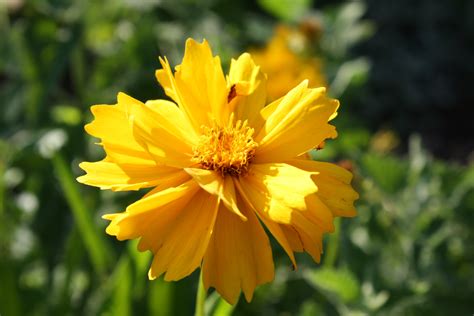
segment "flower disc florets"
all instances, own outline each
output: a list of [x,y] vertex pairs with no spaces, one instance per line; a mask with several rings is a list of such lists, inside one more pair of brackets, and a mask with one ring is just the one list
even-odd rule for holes
[[248,126],[248,121],[237,121],[234,126],[232,117],[227,126],[221,127],[214,123],[212,127],[202,126],[202,133],[198,145],[194,147],[194,151],[192,161],[197,163],[204,169],[217,171],[223,176],[227,175],[236,176],[245,175],[258,145],[253,139],[254,130]]

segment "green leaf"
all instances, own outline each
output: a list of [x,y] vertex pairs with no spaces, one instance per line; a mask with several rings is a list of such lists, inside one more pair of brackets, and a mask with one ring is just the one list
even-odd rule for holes
[[142,277],[146,276],[152,260],[152,255],[150,251],[143,252],[137,251],[138,239],[127,241],[127,253],[129,257],[130,257],[134,267],[134,277],[136,280],[134,283],[134,296],[142,296],[147,290],[148,282],[147,278]]
[[107,266],[111,263],[113,259],[105,241],[95,228],[93,218],[86,206],[84,202],[78,187],[80,185],[75,180],[70,169],[63,158],[60,153],[56,153],[52,159],[53,166],[59,180],[61,187],[64,192],[66,201],[69,205],[74,217],[75,221],[92,263],[97,273],[101,274],[105,273]]
[[21,308],[20,297],[17,288],[17,282],[15,279],[16,276],[14,267],[12,263],[2,258],[0,261],[0,279],[2,280],[0,283],[0,315],[21,315]]
[[324,315],[324,312],[320,305],[313,301],[308,300],[303,303],[301,307],[298,315],[301,316],[307,316],[320,315]]
[[359,282],[353,273],[346,269],[339,269],[324,267],[320,269],[312,271],[305,276],[308,282],[320,290],[334,294],[344,302],[350,302],[355,301],[359,297],[360,291],[360,286]]
[[132,315],[131,311],[132,295],[132,276],[130,262],[129,258],[125,255],[122,257],[114,274],[114,290],[111,307],[112,307],[111,315],[124,316]]
[[81,121],[82,119],[81,115],[81,111],[76,107],[68,105],[58,105],[52,108],[51,114],[53,121],[64,124],[73,126],[77,125],[82,122]]
[[283,20],[288,21],[296,21],[303,16],[311,8],[312,4],[312,0],[259,0],[258,2],[262,8],[271,14]]

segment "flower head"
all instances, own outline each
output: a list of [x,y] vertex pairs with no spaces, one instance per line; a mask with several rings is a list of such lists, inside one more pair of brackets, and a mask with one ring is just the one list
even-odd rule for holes
[[264,225],[283,248],[296,269],[295,252],[307,251],[316,262],[320,260],[323,233],[334,231],[333,218],[337,216],[355,216],[353,202],[359,195],[350,187],[351,173],[333,164],[304,159],[304,154],[328,138],[336,138],[335,128],[327,122],[336,116],[339,101],[326,97],[324,88],[310,89],[306,80],[282,97],[265,107],[267,78],[247,53],[232,61],[229,74],[225,77],[218,57],[214,57],[207,42],[198,43],[189,38],[182,63],[173,73],[167,60],[160,59],[163,68],[156,71],[156,77],[168,96],[174,101],[154,100],[143,103],[120,92],[116,105],[96,105],[91,109],[95,119],[86,126],[86,132],[100,139],[107,156],[100,162],[83,162],[79,166],[87,172],[77,180],[82,183],[116,191],[152,188],[142,199],[128,206],[124,212],[103,216],[111,221],[106,232],[120,240],[139,238],[138,250],[152,252],[154,256],[148,276],[152,280],[164,274],[165,280],[178,280],[190,274],[200,266],[203,271],[203,281],[206,288],[213,287],[230,303],[236,303],[241,289],[249,302],[256,286],[271,281],[274,276],[274,267],[269,238],[264,229]]
[[229,175],[234,176],[243,176],[247,172],[249,165],[255,154],[255,150],[258,145],[252,138],[254,130],[248,126],[248,122],[239,120],[235,125],[231,116],[227,126],[222,127],[216,124],[212,127],[202,126],[203,130],[199,142],[194,148],[193,156],[192,160],[204,169],[217,171],[223,176]]
[[315,57],[309,57],[305,56],[304,52],[309,45],[307,37],[304,32],[287,27],[288,26],[280,25],[276,28],[273,36],[264,48],[252,52],[252,55],[256,62],[268,76],[271,84],[267,85],[267,98],[271,101],[275,100],[283,96],[291,89],[305,79],[309,81],[308,86],[313,87],[326,86],[326,79],[322,69],[322,65],[321,60]]

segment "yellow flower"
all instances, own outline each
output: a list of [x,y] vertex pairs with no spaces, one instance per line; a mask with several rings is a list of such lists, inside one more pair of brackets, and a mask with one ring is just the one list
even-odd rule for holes
[[291,89],[303,80],[307,79],[309,87],[315,87],[326,86],[326,80],[322,70],[322,65],[320,59],[313,57],[303,57],[303,51],[306,45],[307,40],[302,32],[296,31],[282,25],[276,28],[274,36],[263,49],[253,51],[252,54],[256,63],[261,66],[262,71],[267,74],[271,84],[267,85],[267,96],[269,101],[275,100],[285,95]]
[[281,245],[296,268],[294,252],[306,251],[319,263],[322,247],[322,234],[333,231],[333,217],[338,216],[355,216],[353,202],[358,195],[350,186],[351,173],[335,165],[303,159],[302,154],[321,143],[324,139],[337,137],[335,128],[327,122],[335,117],[339,101],[325,97],[325,88],[309,89],[305,80],[283,98],[264,107],[266,96],[266,78],[247,52],[231,62],[229,75],[224,77],[219,57],[213,57],[208,42],[198,43],[188,38],[183,60],[173,73],[167,60],[160,59],[163,69],[156,70],[156,77],[172,101],[154,100],[143,103],[120,92],[116,105],[93,105],[94,121],[86,126],[87,133],[99,138],[107,156],[100,162],[84,162],[79,165],[87,174],[77,178],[80,183],[118,191],[152,188],[142,199],[128,206],[124,212],[103,216],[111,222],[105,231],[121,240],[140,238],[138,249],[154,253],[148,278],[155,279],[164,273],[165,280],[178,280],[187,276],[200,266],[203,271],[203,281],[206,288],[213,287],[232,305],[237,302],[241,289],[249,302],[256,286],[271,281],[274,276],[273,258],[269,240],[262,223]]

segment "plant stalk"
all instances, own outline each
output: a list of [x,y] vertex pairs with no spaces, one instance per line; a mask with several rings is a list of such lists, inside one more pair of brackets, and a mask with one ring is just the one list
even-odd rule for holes
[[195,312],[194,316],[205,316],[205,310],[206,292],[203,281],[203,271],[201,267],[200,273],[196,298]]

